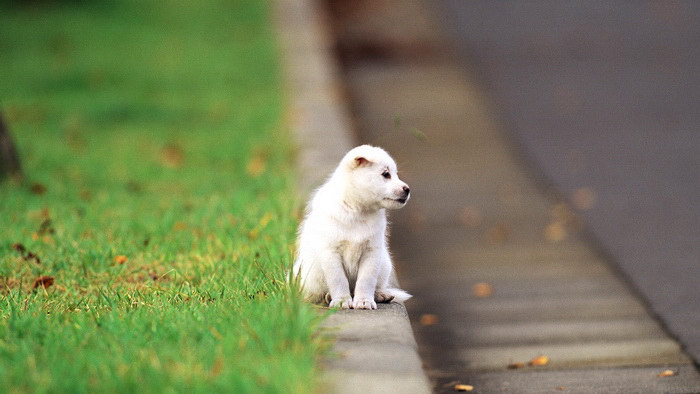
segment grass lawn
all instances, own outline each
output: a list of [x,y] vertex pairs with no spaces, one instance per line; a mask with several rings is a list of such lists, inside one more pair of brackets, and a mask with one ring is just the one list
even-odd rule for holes
[[315,390],[317,358],[326,345],[314,335],[319,315],[285,284],[285,267],[290,263],[296,223],[292,153],[282,122],[282,103],[274,39],[268,20],[267,1],[112,0],[104,1],[26,2],[0,2],[0,106],[14,134],[28,179],[27,185],[0,183],[0,384],[2,392],[223,392],[307,392]]

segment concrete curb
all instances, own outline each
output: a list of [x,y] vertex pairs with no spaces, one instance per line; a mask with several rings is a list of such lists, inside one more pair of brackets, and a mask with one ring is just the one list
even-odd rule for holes
[[[339,160],[353,145],[350,117],[341,94],[338,70],[332,56],[332,40],[324,24],[322,10],[315,0],[277,0],[274,4],[274,19],[280,40],[280,47],[283,59],[286,88],[291,109],[290,124],[299,146],[300,190],[305,196],[329,175]],[[334,350],[337,356],[326,361],[324,375],[328,391],[336,393],[430,393],[430,384],[424,372],[406,310],[403,304],[381,305],[377,311],[338,311],[325,321],[323,327],[333,333],[336,340]]]

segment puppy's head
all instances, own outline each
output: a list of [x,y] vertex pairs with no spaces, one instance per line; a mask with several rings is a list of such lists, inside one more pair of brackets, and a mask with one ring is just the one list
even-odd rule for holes
[[346,173],[352,198],[358,200],[357,202],[368,206],[376,206],[389,209],[397,209],[403,207],[410,198],[410,188],[398,177],[396,164],[386,151],[380,148],[367,145],[362,145],[351,150],[345,157],[341,165]]

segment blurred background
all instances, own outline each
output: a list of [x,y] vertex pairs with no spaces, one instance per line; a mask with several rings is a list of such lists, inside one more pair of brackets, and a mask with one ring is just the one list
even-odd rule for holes
[[476,64],[480,81],[490,94],[507,129],[520,144],[527,158],[578,207],[596,240],[600,242],[675,334],[681,338],[700,360],[700,263],[700,64],[700,4],[693,1],[610,2],[606,1],[569,1],[503,2],[446,0],[439,7],[450,27],[449,31],[464,60]]

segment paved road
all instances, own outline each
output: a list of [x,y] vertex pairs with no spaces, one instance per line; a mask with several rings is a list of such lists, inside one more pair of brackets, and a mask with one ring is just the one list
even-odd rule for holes
[[451,21],[452,33],[469,65],[476,63],[481,81],[490,93],[508,131],[514,133],[524,146],[530,158],[568,195],[584,186],[582,205],[594,204],[582,213],[594,234],[671,330],[695,357],[700,360],[700,160],[700,1],[615,2],[605,1],[477,1],[445,0],[442,4],[446,19]]
[[[474,385],[478,392],[556,392],[563,386],[570,392],[692,392],[700,390],[700,376],[684,353],[610,267],[609,261],[577,233],[579,223],[567,209],[539,185],[517,155],[478,85],[471,78],[471,68],[465,74],[440,33],[441,23],[432,16],[434,2],[422,1],[367,0],[335,3],[336,26],[350,101],[353,107],[360,140],[387,148],[397,160],[403,178],[411,185],[413,198],[406,208],[393,214],[392,244],[401,284],[416,296],[407,303],[424,365],[438,392],[452,392],[457,381]],[[548,365],[508,369],[509,363],[525,362],[541,354],[550,357]],[[667,367],[679,373],[671,378],[657,377]]]

